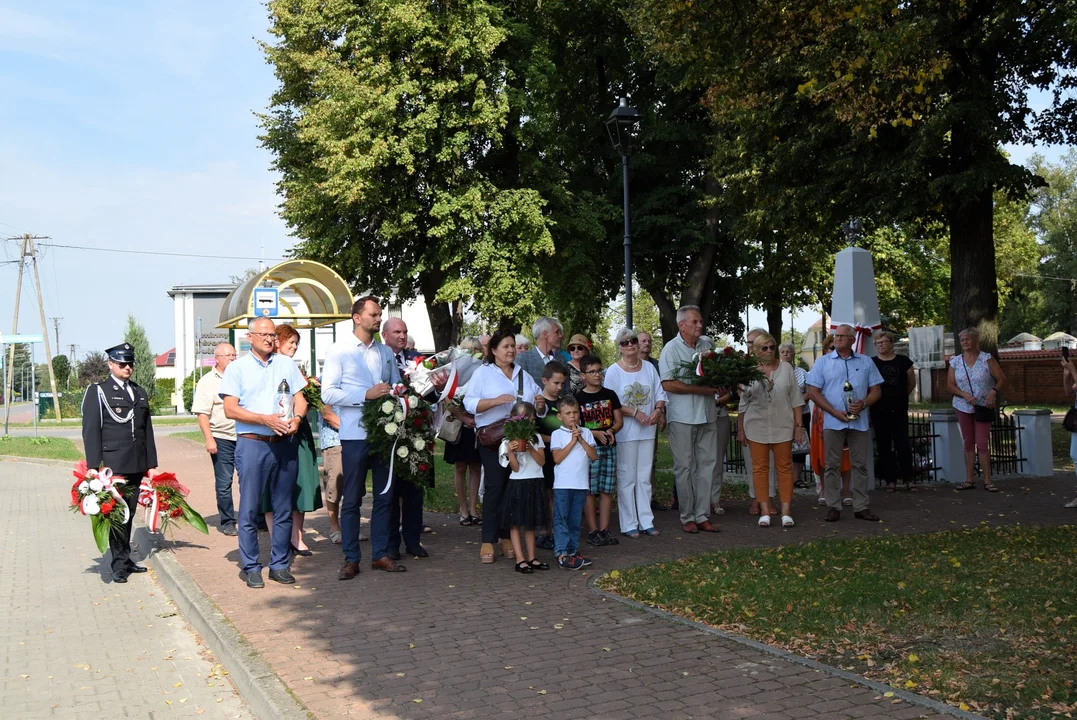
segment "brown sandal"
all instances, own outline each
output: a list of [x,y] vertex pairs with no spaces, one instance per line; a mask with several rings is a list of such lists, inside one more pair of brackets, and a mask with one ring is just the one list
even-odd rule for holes
[[492,544],[488,543],[482,543],[480,550],[480,562],[483,564],[492,564],[494,561],[494,549]]
[[500,544],[501,544],[501,548],[504,555],[507,559],[515,559],[515,553],[514,549],[510,540],[502,540]]

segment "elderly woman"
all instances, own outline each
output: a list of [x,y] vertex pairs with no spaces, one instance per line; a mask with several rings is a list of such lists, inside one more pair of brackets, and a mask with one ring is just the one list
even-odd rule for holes
[[[314,555],[303,539],[303,530],[305,514],[322,508],[321,483],[320,472],[317,465],[312,429],[307,417],[303,417],[295,439],[299,444],[298,453],[298,473],[296,485],[293,494],[293,501],[291,550],[295,555],[306,556]],[[276,338],[277,352],[293,359],[299,347],[300,337],[299,332],[291,325],[283,324],[276,327]],[[272,527],[272,510],[268,487],[262,498],[262,504],[268,527]]]
[[738,441],[749,446],[752,462],[752,479],[761,507],[758,526],[770,527],[772,510],[769,493],[770,454],[773,453],[777,470],[782,526],[788,528],[795,524],[791,515],[791,503],[793,494],[792,441],[803,442],[805,437],[802,408],[805,402],[791,365],[778,359],[776,354],[777,344],[768,332],[760,332],[754,340],[752,350],[758,361],[758,366],[764,377],[748,386],[742,386],[739,410],[741,420],[738,424]]
[[[462,526],[477,526],[483,524],[477,508],[479,486],[481,475],[481,463],[475,430],[475,418],[457,405],[449,405],[449,411],[460,420],[463,426],[455,443],[445,443],[444,461],[453,465],[455,492],[459,508],[459,521]],[[477,337],[467,337],[458,344],[461,349],[473,353],[481,352],[481,345]],[[469,387],[465,385],[457,390],[459,396],[466,396]]]
[[651,474],[657,430],[664,427],[666,397],[658,372],[640,357],[638,334],[630,328],[620,328],[614,339],[620,353],[620,360],[606,369],[603,385],[616,393],[621,403],[623,426],[616,434],[617,453],[616,464],[619,523],[621,533],[631,538],[639,538],[641,532],[651,536],[658,535],[650,502],[651,492]]
[[886,492],[894,493],[899,474],[903,480],[906,490],[913,492],[917,489],[912,485],[914,474],[912,453],[908,432],[908,398],[916,384],[916,377],[911,360],[907,356],[894,354],[895,335],[888,331],[877,331],[874,338],[877,354],[873,359],[883,379],[881,399],[870,408],[870,419],[875,432],[878,451],[877,473],[886,483]]
[[[1063,374],[1063,384],[1066,395],[1075,394],[1075,401],[1074,406],[1077,407],[1077,367],[1068,355],[1062,360]],[[1077,433],[1071,431],[1070,438],[1070,456],[1075,465],[1075,469],[1077,469]],[[1065,508],[1077,508],[1077,498],[1064,505]]]
[[539,415],[545,415],[546,406],[540,390],[528,373],[515,364],[516,348],[514,332],[501,330],[491,336],[485,364],[474,372],[469,381],[464,399],[464,408],[475,417],[476,431],[480,439],[479,454],[485,478],[482,517],[482,544],[480,548],[480,561],[485,564],[494,563],[494,543],[501,541],[502,551],[507,558],[514,560],[515,556],[508,529],[501,527],[502,501],[510,470],[500,464],[498,454],[500,438],[490,446],[482,444],[483,428],[494,430],[496,425],[508,419],[511,407],[520,399],[533,402]]
[[517,355],[521,354],[531,348],[531,341],[526,336],[521,333],[517,333],[515,336]]
[[576,334],[571,337],[567,346],[570,358],[566,364],[569,370],[569,382],[571,394],[574,395],[583,389],[584,383],[580,362],[586,355],[590,354],[592,345],[589,339],[581,334]]
[[953,396],[952,403],[957,413],[959,425],[964,445],[966,465],[966,481],[955,489],[962,490],[974,489],[974,461],[977,454],[984,477],[984,490],[997,493],[998,489],[991,481],[989,443],[990,429],[998,403],[998,392],[1006,386],[1007,380],[998,363],[990,354],[980,350],[978,329],[969,327],[959,333],[959,341],[962,352],[950,357],[948,373],[948,387]]
[[[805,428],[805,436],[810,438],[810,431],[811,409],[808,403],[806,388],[807,372],[796,364],[796,353],[795,346],[790,341],[779,344],[779,357],[781,361],[789,364],[793,369],[799,390],[806,403],[802,407],[802,423]],[[800,486],[804,463],[808,452],[808,442],[794,446],[793,457],[793,473],[795,486]]]

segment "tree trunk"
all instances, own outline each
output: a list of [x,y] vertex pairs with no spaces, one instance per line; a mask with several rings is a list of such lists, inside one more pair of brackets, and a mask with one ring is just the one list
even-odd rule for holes
[[423,270],[419,276],[419,283],[426,305],[436,350],[440,351],[450,347],[454,339],[454,326],[452,312],[448,303],[434,301],[446,275],[442,270]]
[[778,294],[774,294],[767,298],[765,310],[767,318],[768,331],[779,345],[781,343],[783,320],[782,313],[783,309],[782,302],[782,297]]
[[974,327],[978,330],[981,348],[993,354],[997,352],[999,310],[993,234],[993,193],[989,187],[964,198],[965,202],[950,207],[947,212],[950,229],[951,299],[951,322],[955,336],[965,328]]

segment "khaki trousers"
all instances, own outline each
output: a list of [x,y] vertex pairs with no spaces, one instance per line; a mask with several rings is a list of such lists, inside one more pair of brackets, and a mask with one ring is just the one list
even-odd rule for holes
[[825,453],[824,495],[828,508],[841,509],[841,465],[845,445],[848,444],[851,469],[851,487],[854,511],[859,512],[868,509],[869,500],[867,491],[868,487],[867,458],[871,449],[870,432],[845,429],[838,430],[826,429],[823,433]]
[[671,422],[668,426],[669,440],[674,466],[674,473],[682,525],[692,521],[698,523],[708,520],[717,455],[717,431],[714,423],[690,424]]

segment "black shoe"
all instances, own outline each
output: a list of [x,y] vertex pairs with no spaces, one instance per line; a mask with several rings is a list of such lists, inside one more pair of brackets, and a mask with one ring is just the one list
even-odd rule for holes
[[610,533],[607,528],[598,532],[603,541],[605,545],[619,545],[619,540]]
[[148,568],[136,564],[130,561],[125,567],[125,572],[128,574],[135,574],[144,573],[148,572]]
[[290,548],[293,554],[299,556],[308,557],[313,555],[313,553],[310,549],[305,550],[301,550],[293,544],[290,543]]
[[827,513],[825,517],[825,522],[834,522],[840,520],[841,516],[841,512],[836,508],[830,508]]
[[587,541],[590,545],[595,546],[602,546],[606,544],[601,535],[597,530],[588,534]]
[[128,583],[128,575],[125,573],[113,573],[113,583]]
[[395,562],[401,560],[401,555],[398,548],[397,549],[389,550],[387,554],[389,558]]
[[240,572],[240,578],[245,581],[249,588],[264,588],[265,584],[261,575],[261,570],[258,570],[247,573]]
[[411,555],[417,558],[426,558],[430,556],[427,550],[421,546],[415,548],[407,548],[407,554]]
[[238,536],[238,531],[236,525],[226,525],[220,528],[221,534],[228,536]]
[[277,582],[284,584],[295,584],[295,577],[286,569],[280,570],[269,570],[269,578]]

